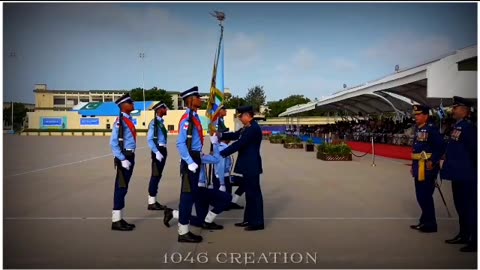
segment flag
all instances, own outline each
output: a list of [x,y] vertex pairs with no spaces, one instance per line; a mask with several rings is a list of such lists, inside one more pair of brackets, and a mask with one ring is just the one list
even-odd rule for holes
[[444,119],[446,115],[445,116],[445,111],[443,107],[443,103],[441,103],[437,112],[437,115],[438,113],[440,119]]
[[220,106],[223,102],[224,96],[224,61],[223,39],[223,34],[222,34],[219,45],[219,47],[217,50],[213,68],[211,84],[209,99],[207,105],[206,115],[210,122],[208,130],[210,134],[211,133],[216,131],[216,123],[218,119],[218,115]]

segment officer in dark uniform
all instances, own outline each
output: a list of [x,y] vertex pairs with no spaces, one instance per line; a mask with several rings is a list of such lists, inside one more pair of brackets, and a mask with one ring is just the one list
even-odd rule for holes
[[114,161],[116,169],[116,174],[114,192],[114,201],[112,215],[112,224],[111,229],[121,231],[130,231],[134,229],[136,225],[127,223],[123,218],[123,210],[125,206],[125,197],[128,191],[128,187],[133,171],[135,163],[136,135],[136,129],[130,114],[134,109],[134,105],[133,101],[128,93],[127,93],[114,102],[119,106],[121,111],[113,126],[110,144],[113,153],[115,157]]
[[433,195],[435,188],[435,183],[439,169],[439,162],[444,150],[444,144],[443,137],[440,135],[439,130],[433,123],[429,123],[429,107],[422,105],[413,105],[416,123],[416,127],[413,145],[412,161],[412,167],[411,171],[414,178],[417,201],[422,211],[419,224],[409,226],[412,228],[426,233],[437,232],[437,227],[434,204]]
[[194,234],[189,231],[189,226],[193,204],[195,204],[197,212],[205,212],[203,208],[208,207],[208,201],[205,202],[205,198],[202,198],[201,193],[198,186],[201,162],[201,155],[204,142],[203,129],[197,111],[202,105],[202,101],[198,92],[198,87],[194,87],[185,91],[180,94],[188,108],[182,117],[179,122],[179,133],[176,145],[181,158],[180,170],[182,182],[179,208],[178,237],[178,242],[184,242],[197,243],[203,241],[202,237]]
[[477,251],[477,128],[471,121],[467,119],[474,104],[468,100],[455,95],[453,105],[453,118],[457,121],[450,135],[446,150],[444,163],[441,172],[442,179],[452,180],[452,189],[454,202],[459,218],[460,232],[452,239],[446,240],[446,243],[453,244],[468,244],[459,250],[465,252],[473,252]]
[[260,184],[260,174],[263,174],[262,162],[260,154],[260,148],[263,137],[261,128],[254,119],[254,114],[252,106],[244,106],[237,109],[237,116],[244,125],[244,127],[241,132],[229,133],[220,133],[220,138],[224,140],[238,140],[219,153],[224,157],[228,156],[238,151],[236,167],[238,172],[242,174],[244,179],[244,185],[246,197],[246,204],[243,222],[234,225],[244,227],[246,231],[264,230],[263,199]]
[[147,137],[147,142],[151,152],[151,176],[148,189],[149,196],[148,197],[148,210],[164,210],[167,208],[156,201],[156,196],[158,192],[158,187],[166,163],[167,155],[167,136],[168,132],[165,127],[163,118],[167,113],[168,107],[161,100],[151,108],[155,113],[154,119],[150,122]]

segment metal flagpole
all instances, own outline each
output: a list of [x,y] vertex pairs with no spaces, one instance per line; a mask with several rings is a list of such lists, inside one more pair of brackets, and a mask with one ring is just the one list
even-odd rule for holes
[[[215,97],[212,101],[212,88],[217,89],[216,85],[216,81],[217,69],[220,56],[225,57],[221,53],[224,29],[223,22],[225,19],[225,12],[214,11],[214,13],[209,13],[219,21],[220,31],[220,36],[217,51],[215,57],[214,67],[213,72],[211,89],[210,97],[210,101],[212,106],[215,104],[216,100]],[[208,172],[208,176],[207,174],[209,184],[212,183],[213,177],[213,170],[212,165],[209,165]],[[209,107],[207,110],[207,115],[210,116],[210,121],[209,125],[212,127],[215,125],[212,122],[215,112],[208,111],[209,108],[210,110],[214,107]],[[213,145],[211,142],[210,152],[213,152]],[[209,128],[210,133],[213,129],[213,128]],[[224,89],[220,89],[223,93]],[[223,104],[223,99],[222,102]]]

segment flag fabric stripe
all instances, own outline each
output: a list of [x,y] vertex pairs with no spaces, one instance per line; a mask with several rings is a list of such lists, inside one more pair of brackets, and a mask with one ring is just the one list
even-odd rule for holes
[[[207,106],[206,116],[210,119],[209,130],[210,134],[216,130],[216,123],[218,119],[219,107],[223,103],[224,97],[224,57],[223,38],[223,34],[221,34],[220,48],[217,49],[215,56],[214,65],[212,75],[210,94]],[[220,49],[220,53],[218,55],[218,49]],[[217,60],[217,56],[219,57]]]

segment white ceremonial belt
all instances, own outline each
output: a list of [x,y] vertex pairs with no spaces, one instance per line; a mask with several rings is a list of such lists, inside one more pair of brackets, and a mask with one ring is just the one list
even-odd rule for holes
[[158,144],[159,147],[166,147],[166,144]]

